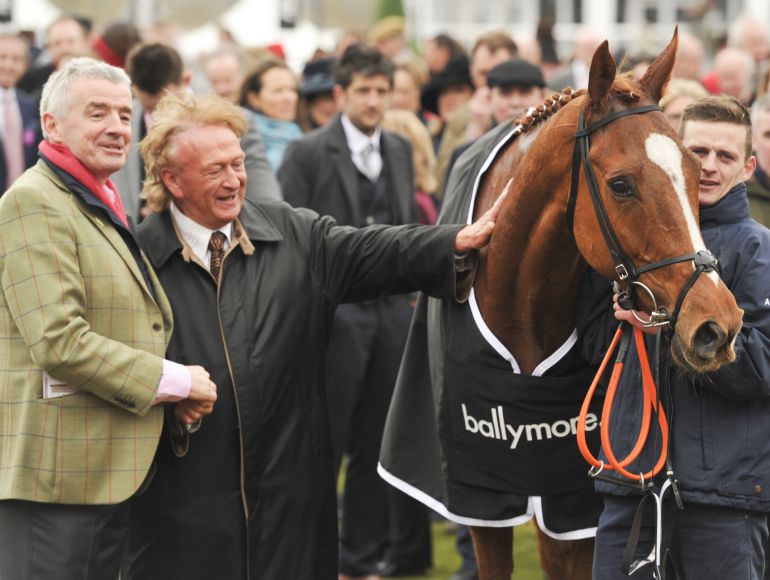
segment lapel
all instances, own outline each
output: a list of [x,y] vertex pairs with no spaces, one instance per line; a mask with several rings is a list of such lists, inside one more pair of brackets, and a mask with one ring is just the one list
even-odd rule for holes
[[[138,235],[143,250],[152,266],[159,271],[163,268],[166,262],[175,254],[183,251],[184,245],[176,231],[170,211],[166,210],[159,213],[151,213],[138,228]],[[245,202],[236,222],[236,228],[243,228],[250,242],[279,242],[283,241],[283,235],[259,204]],[[256,249],[250,244],[242,244],[242,249],[246,255],[252,255]]]
[[42,139],[38,109],[35,101],[30,97],[17,90],[17,96],[21,113],[22,127],[22,136],[24,140],[24,146],[25,166],[30,167],[35,164],[37,157],[38,144]]
[[118,231],[116,226],[113,222],[94,206],[86,202],[76,194],[72,193],[73,197],[78,198],[77,206],[84,215],[100,232],[107,240],[127,266],[136,280],[151,299],[155,299],[147,286],[144,278],[134,257],[123,238]]
[[357,184],[356,169],[353,163],[342,124],[339,114],[329,127],[329,136],[327,144],[334,169],[337,173],[344,194],[350,206],[353,223],[362,223],[362,217]]
[[22,124],[25,129],[38,120],[37,108],[35,101],[17,89],[17,98],[22,119]]
[[397,215],[394,223],[399,224],[413,223],[413,193],[411,184],[405,183],[409,176],[409,171],[400,171],[396,168],[408,168],[413,161],[407,158],[405,147],[398,146],[401,144],[394,136],[383,130],[381,134],[381,146],[383,158],[383,170],[387,172],[389,186],[391,193],[390,197]]
[[67,188],[60,178],[42,159],[39,163],[58,188],[70,196],[75,202],[76,207],[110,244],[126,265],[145,293],[156,303],[155,297],[148,287],[136,261],[132,253],[117,228],[122,227],[115,224],[110,218],[107,209],[96,198],[89,199]]

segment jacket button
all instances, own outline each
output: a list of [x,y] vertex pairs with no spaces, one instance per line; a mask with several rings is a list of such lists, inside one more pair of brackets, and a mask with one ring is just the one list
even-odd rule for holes
[[157,322],[154,322],[152,325],[152,329],[157,332],[161,331],[162,330],[162,326],[161,323]]
[[754,489],[755,494],[761,494],[763,490],[762,486],[760,485],[756,485],[755,484]]

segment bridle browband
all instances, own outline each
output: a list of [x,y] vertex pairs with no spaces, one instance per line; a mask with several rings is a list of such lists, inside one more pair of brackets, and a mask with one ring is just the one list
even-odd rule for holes
[[[597,180],[589,156],[590,143],[589,136],[599,129],[622,117],[662,110],[658,105],[648,105],[614,112],[586,128],[583,110],[579,115],[572,162],[571,186],[567,207],[567,224],[574,237],[574,215],[577,199],[581,160],[585,177],[598,223],[614,264],[614,268],[619,280],[628,284],[625,290],[619,290],[619,302],[623,307],[631,310],[637,318],[647,326],[662,326],[667,325],[673,330],[682,304],[687,293],[701,273],[716,270],[717,260],[707,249],[691,254],[668,258],[637,268],[624,250],[613,228],[601,196]],[[637,279],[644,273],[670,265],[691,260],[696,268],[686,282],[677,299],[673,313],[669,315],[663,307],[659,309],[652,291]],[[634,286],[642,289],[652,298],[653,308],[649,321],[644,321],[636,315],[632,292]]]

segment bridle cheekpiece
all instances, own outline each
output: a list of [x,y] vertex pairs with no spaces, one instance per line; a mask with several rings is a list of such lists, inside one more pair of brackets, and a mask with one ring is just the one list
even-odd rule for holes
[[[662,110],[658,105],[648,105],[614,112],[586,128],[584,113],[580,112],[573,153],[570,195],[567,206],[567,224],[574,237],[574,215],[579,187],[579,179],[581,162],[596,217],[606,244],[611,254],[618,280],[626,284],[625,290],[615,281],[615,288],[619,295],[619,302],[621,306],[632,311],[635,317],[646,326],[667,326],[673,330],[685,296],[702,272],[716,271],[717,259],[707,250],[702,250],[695,253],[665,259],[637,268],[624,250],[613,228],[601,196],[597,180],[589,156],[590,145],[589,136],[599,129],[622,117]],[[695,269],[686,282],[678,297],[673,313],[669,314],[664,308],[659,308],[652,290],[638,279],[644,273],[670,265],[688,261],[692,261]],[[649,321],[644,320],[637,315],[632,293],[634,286],[646,292],[651,299],[653,306]]]

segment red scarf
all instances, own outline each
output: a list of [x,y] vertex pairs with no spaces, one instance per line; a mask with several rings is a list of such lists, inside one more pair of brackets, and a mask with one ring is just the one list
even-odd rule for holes
[[[66,145],[53,144],[44,139],[39,146],[39,150],[45,157],[49,161],[73,177],[89,190],[94,196],[110,209],[115,216],[122,222],[124,226],[128,227],[128,220],[119,194],[113,183],[108,179],[106,184],[102,184],[72,153]],[[113,193],[112,200],[105,190],[105,187]]]
[[125,63],[125,59],[122,57],[106,43],[102,37],[98,37],[92,44],[92,48],[100,58],[109,64],[116,67],[124,68]]

